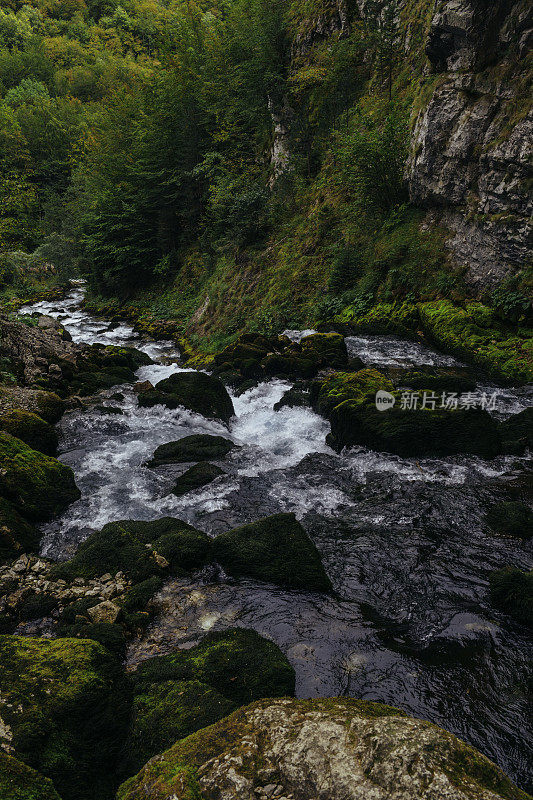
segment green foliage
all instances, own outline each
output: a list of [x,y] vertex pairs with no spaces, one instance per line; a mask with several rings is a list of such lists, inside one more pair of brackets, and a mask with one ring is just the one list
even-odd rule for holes
[[160,584],[152,579],[163,574],[165,569],[158,564],[155,553],[165,557],[173,570],[189,570],[203,565],[208,549],[208,536],[178,519],[166,517],[149,522],[128,520],[109,523],[100,531],[94,533],[81,544],[73,558],[54,567],[53,575],[72,581],[75,577],[94,578],[109,572],[113,575],[121,571],[136,584],[135,594],[127,594],[125,602],[126,611],[137,610],[148,592],[155,593]]

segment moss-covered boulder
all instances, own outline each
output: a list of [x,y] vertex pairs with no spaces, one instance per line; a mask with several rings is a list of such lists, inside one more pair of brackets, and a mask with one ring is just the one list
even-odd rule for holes
[[503,443],[504,452],[512,454],[522,454],[526,448],[533,449],[533,407],[529,407],[518,413],[512,415],[500,425],[500,432]]
[[[402,392],[395,392],[392,382],[378,370],[366,369],[355,373],[339,373],[312,387],[313,404],[317,411],[329,419],[331,424],[330,444],[339,450],[346,446],[363,445],[376,450],[386,451],[405,456],[440,456],[458,453],[471,453],[490,459],[500,453],[502,448],[499,424],[488,412],[477,407],[449,410],[440,408],[440,397],[434,392],[417,390],[419,397],[413,408],[408,398],[404,404]],[[376,393],[381,390],[394,396],[394,405],[384,410],[376,408]],[[424,407],[424,397],[430,398]]]
[[0,751],[0,797],[4,800],[61,800],[54,788],[51,781],[38,772],[15,758]]
[[251,577],[277,584],[286,588],[310,591],[331,591],[331,583],[324,569],[318,550],[294,515],[282,513],[261,519],[253,523],[239,527],[217,536],[212,543],[211,552],[212,559],[220,563],[229,574],[235,577]]
[[173,375],[157,383],[154,389],[140,393],[138,397],[139,405],[146,407],[162,404],[172,409],[182,406],[207,418],[219,419],[227,423],[234,414],[233,403],[223,383],[216,377],[200,372],[181,372]]
[[118,791],[117,800],[187,800],[217,797],[234,800],[249,800],[254,797],[279,796],[310,800],[321,797],[330,800],[444,800],[530,800],[529,796],[517,788],[500,769],[472,747],[431,723],[406,716],[402,711],[382,704],[344,698],[302,700],[286,699],[260,701],[240,709],[213,725],[177,742],[174,746],[146,764],[139,774],[124,783]]
[[274,411],[279,411],[283,408],[308,407],[311,405],[311,396],[309,391],[303,388],[293,387],[285,392],[281,399],[278,402],[274,404]]
[[124,775],[132,775],[152,756],[168,747],[176,741],[214,722],[233,711],[237,706],[265,696],[274,697],[294,694],[295,680],[294,670],[278,647],[252,630],[231,629],[227,631],[210,633],[196,646],[187,650],[177,650],[168,655],[147,660],[132,675],[135,697],[130,735],[124,749],[122,771]]
[[533,570],[527,573],[513,567],[507,567],[491,573],[489,580],[490,584],[490,598],[493,605],[511,616],[518,622],[533,628]]
[[399,370],[394,376],[394,382],[396,386],[405,387],[416,390],[429,390],[436,393],[457,393],[474,392],[477,385],[476,380],[464,371],[445,368],[425,368],[419,369]]
[[[152,521],[124,520],[107,524],[101,531],[93,533],[80,547],[72,559],[54,567],[51,573],[53,577],[71,580],[77,577],[94,578],[106,573],[115,574],[121,570],[133,583],[140,583],[152,577],[162,575],[168,568],[174,571],[187,570],[204,565],[209,548],[209,540],[206,534],[177,519],[167,517]],[[168,566],[162,565],[158,556],[162,556]]]
[[231,450],[236,447],[235,443],[224,437],[205,434],[196,434],[159,446],[147,466],[152,468],[168,464],[183,463],[198,461],[219,460],[225,458]]
[[262,367],[266,376],[270,377],[274,376],[278,376],[291,379],[309,379],[315,376],[318,370],[317,362],[311,358],[306,358],[298,351],[289,351],[279,354],[269,354],[262,362]]
[[348,361],[348,355],[346,345],[343,336],[337,333],[316,333],[301,340],[300,347],[303,358],[312,360],[316,364],[317,371],[322,368],[328,368],[341,369],[347,365]]
[[47,521],[61,513],[71,503],[80,498],[80,492],[75,483],[72,470],[57,460],[32,449],[20,440],[6,433],[0,433],[0,494],[10,501],[17,510],[31,521]]
[[58,437],[55,428],[49,423],[34,413],[20,409],[15,409],[4,414],[0,415],[0,430],[10,434],[24,442],[32,448],[41,452],[47,455],[53,455],[57,452]]
[[485,410],[475,409],[450,411],[444,410],[405,410],[395,407],[384,412],[376,409],[374,403],[360,403],[347,400],[336,407],[330,412],[331,431],[330,444],[339,450],[346,446],[363,445],[375,450],[391,452],[403,456],[445,456],[461,453],[475,454],[483,458],[492,458],[501,452],[501,441],[497,422]]
[[134,696],[130,733],[125,745],[119,771],[120,777],[125,778],[135,774],[150,758],[168,748],[178,740],[214,723],[234,711],[236,707],[234,703],[206,684],[196,680],[169,680],[139,687],[139,693]]
[[153,363],[151,358],[141,351],[130,348],[98,344],[94,344],[89,348],[83,358],[79,360],[77,370],[72,370],[68,383],[68,393],[84,396],[92,395],[101,390],[123,383],[132,383],[135,379],[135,372],[141,367]]
[[212,364],[214,373],[220,376],[224,374],[235,373],[246,378],[259,378],[263,373],[261,361],[275,346],[275,342],[259,334],[243,334],[237,341],[229,345],[222,351],[215,355]]
[[73,639],[52,640],[9,636],[0,636],[0,671],[1,675],[0,714],[4,724],[0,734],[4,747],[12,748],[16,757],[51,779],[64,800],[112,800],[114,784],[113,775],[129,718],[131,698],[119,664],[105,649],[93,641]]
[[23,553],[35,551],[38,547],[40,535],[36,528],[23,518],[7,500],[0,498],[0,562],[17,557]]
[[311,393],[313,404],[317,411],[324,416],[328,417],[332,410],[345,401],[349,401],[359,404],[374,400],[376,392],[382,390],[390,392],[395,391],[392,383],[387,377],[377,370],[372,368],[367,368],[354,373],[338,373],[329,377],[325,381],[313,383]]
[[533,510],[523,502],[517,501],[508,501],[495,504],[490,508],[487,514],[487,522],[491,529],[497,533],[507,535],[513,536],[524,539],[531,539],[533,536]]
[[225,474],[223,470],[217,466],[204,461],[195,465],[190,468],[177,479],[171,491],[171,493],[179,497],[184,495],[191,491],[207,485],[214,481],[218,477]]
[[63,402],[57,394],[49,392],[18,386],[0,386],[0,416],[16,410],[23,410],[37,415],[50,424],[55,424],[60,420],[64,410],[64,406]]

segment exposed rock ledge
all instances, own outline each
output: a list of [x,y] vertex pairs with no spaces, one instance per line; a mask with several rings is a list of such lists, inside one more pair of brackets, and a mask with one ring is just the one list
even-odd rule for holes
[[427,722],[410,718],[392,707],[355,700],[282,700],[264,700],[241,709],[220,722],[176,743],[171,749],[151,760],[137,776],[123,784],[117,795],[118,800],[184,800],[193,796],[210,800],[382,800],[525,800],[528,796],[519,790],[487,759],[452,735]]

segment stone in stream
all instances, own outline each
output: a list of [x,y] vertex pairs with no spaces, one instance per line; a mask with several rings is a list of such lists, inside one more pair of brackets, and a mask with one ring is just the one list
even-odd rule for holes
[[4,750],[38,770],[51,779],[63,800],[85,800],[111,797],[117,759],[130,716],[131,700],[126,680],[120,663],[100,645],[93,641],[74,639],[51,639],[11,636],[1,636],[0,643],[1,698],[0,703],[0,742]]
[[80,497],[80,492],[75,483],[72,470],[55,459],[30,448],[20,440],[7,433],[0,433],[0,493],[24,516],[33,521],[48,521],[59,514]]
[[[385,375],[374,369],[366,369],[355,373],[338,373],[311,387],[315,408],[331,421],[331,433],[327,440],[337,451],[347,446],[362,445],[378,451],[390,452],[403,456],[445,456],[460,453],[470,453],[485,458],[493,458],[502,451],[502,443],[499,423],[486,411],[476,407],[452,409],[441,409],[439,396],[430,390],[425,395],[434,400],[425,407],[421,408],[424,391],[417,390],[420,402],[412,406],[403,404],[403,392],[395,392],[393,384]],[[376,408],[375,395],[381,389],[394,397],[394,404],[384,410]]]
[[170,493],[179,497],[193,490],[207,485],[213,481],[218,477],[225,474],[223,470],[217,466],[205,461],[192,466],[177,479]]
[[172,409],[182,406],[203,416],[228,422],[235,413],[232,401],[223,383],[216,377],[200,372],[183,372],[174,374],[156,384],[155,388],[139,393],[138,397],[140,406],[149,407],[160,404]]
[[[124,520],[106,524],[102,530],[94,533],[81,544],[73,558],[54,567],[51,575],[56,579],[94,578],[107,573],[115,575],[120,571],[135,584],[163,574],[169,566],[172,571],[188,570],[203,566],[209,549],[209,540],[206,534],[177,519],[167,517],[152,521]],[[158,554],[166,560],[166,566],[157,558]]]
[[221,719],[242,704],[265,697],[276,697],[295,694],[295,672],[278,646],[252,630],[242,629],[230,629],[222,632],[213,632],[206,635],[199,644],[189,649],[177,649],[167,655],[145,660],[131,676],[134,688],[134,701],[131,727],[120,771],[124,777],[135,774],[148,759],[169,747],[178,740]]
[[399,710],[382,704],[343,698],[303,700],[286,698],[259,701],[240,709],[213,725],[177,742],[169,749],[147,763],[139,773],[119,788],[116,800],[184,800],[191,797],[222,800],[266,800],[272,798],[299,800],[470,800],[527,800],[528,796],[514,785],[499,768],[473,748],[449,733],[428,722],[409,717]]
[[151,460],[146,465],[150,467],[157,467],[162,465],[200,461],[224,459],[231,450],[238,446],[233,442],[225,437],[203,434],[196,434],[159,446],[156,450]]
[[513,617],[516,621],[533,629],[533,570],[527,573],[510,566],[491,573],[489,580],[490,584],[490,598],[493,605]]
[[512,415],[500,425],[500,429],[503,442],[504,453],[517,454],[523,453],[526,448],[533,448],[533,407],[529,407],[518,413]]
[[331,583],[324,569],[318,550],[303,528],[292,513],[280,513],[234,529],[219,535],[212,541],[211,554],[212,559],[220,563],[229,574],[235,577],[250,577],[277,584],[283,587],[306,591],[331,592]]
[[529,506],[520,501],[508,501],[495,504],[490,508],[487,514],[486,520],[490,528],[495,532],[504,535],[513,536],[524,539],[529,539],[533,538],[533,511]]

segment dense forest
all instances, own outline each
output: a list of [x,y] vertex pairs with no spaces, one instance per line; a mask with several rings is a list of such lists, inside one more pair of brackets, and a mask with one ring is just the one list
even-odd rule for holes
[[[42,264],[51,263],[59,275],[81,274],[87,278],[93,301],[103,307],[130,305],[129,313],[170,321],[196,344],[209,349],[245,329],[265,332],[328,320],[348,307],[359,316],[380,303],[413,303],[443,298],[458,302],[475,294],[464,282],[464,266],[452,261],[444,245],[448,234],[439,221],[422,225],[425,211],[408,200],[405,166],[414,119],[442,77],[428,68],[423,45],[432,11],[431,3],[381,5],[367,2],[362,16],[354,2],[337,5],[319,0],[256,0],[89,2],[82,0],[12,0],[0,13],[0,65],[2,168],[0,242],[4,288],[26,281]],[[496,286],[486,287],[481,296],[507,323],[528,322],[530,279],[527,272],[515,270]]]

